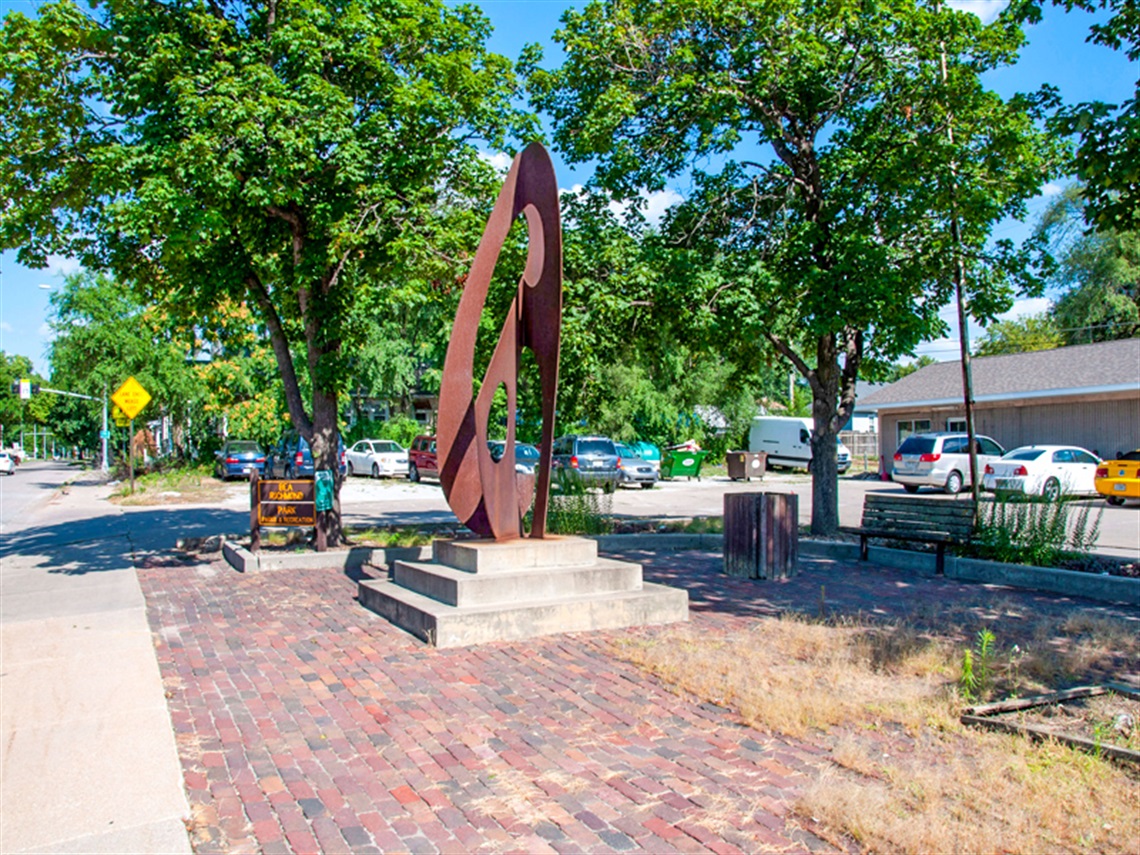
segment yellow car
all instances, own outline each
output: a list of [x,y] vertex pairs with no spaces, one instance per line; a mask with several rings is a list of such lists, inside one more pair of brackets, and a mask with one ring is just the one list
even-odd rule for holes
[[1122,454],[1116,459],[1104,461],[1098,466],[1095,475],[1095,486],[1098,493],[1104,496],[1109,504],[1123,505],[1126,498],[1140,499],[1140,449]]

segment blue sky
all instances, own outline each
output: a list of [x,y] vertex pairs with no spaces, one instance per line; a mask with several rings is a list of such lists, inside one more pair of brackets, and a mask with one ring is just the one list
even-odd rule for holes
[[[1117,104],[1131,96],[1138,71],[1122,54],[1084,43],[1093,17],[1081,12],[1067,14],[1050,6],[1042,23],[1027,30],[1029,41],[1017,65],[991,74],[986,82],[1003,96],[1035,89],[1043,83],[1054,84],[1066,101],[1101,100]],[[54,258],[46,270],[29,270],[17,264],[14,251],[5,251],[0,258],[0,351],[32,357],[38,371],[47,372],[46,349],[51,339],[47,325],[50,290],[78,268],[70,259]],[[496,28],[489,47],[515,60],[524,44],[538,42],[546,48],[546,66],[557,64],[560,52],[551,38],[564,11],[586,3],[561,0],[477,0]],[[918,350],[941,360],[958,358],[958,343],[955,312],[950,308],[943,315],[953,328],[950,338],[926,344]],[[988,20],[1004,7],[1004,0],[951,0],[951,5],[970,10]],[[569,188],[590,178],[587,168],[570,168],[555,154],[555,165],[561,186]],[[33,15],[41,0],[0,0],[0,9],[5,15],[10,9]],[[1010,221],[999,226],[995,236],[1020,240],[1028,233],[1029,225]],[[1010,316],[1039,312],[1047,306],[1047,299],[1019,301]],[[1030,223],[1062,185],[1046,187],[1046,194],[1030,204]],[[679,186],[650,200],[652,210],[660,210],[686,188]],[[972,341],[981,332],[971,329]]]

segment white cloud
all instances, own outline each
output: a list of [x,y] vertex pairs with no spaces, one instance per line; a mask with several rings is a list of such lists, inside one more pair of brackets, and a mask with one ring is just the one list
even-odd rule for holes
[[504,173],[508,171],[513,160],[511,156],[504,152],[497,152],[491,153],[483,152],[479,152],[479,157],[488,163],[500,173]]
[[1064,185],[1054,182],[1048,182],[1041,188],[1041,195],[1045,197],[1052,197],[1061,194],[1065,189]]
[[5,321],[0,321],[0,331],[8,332],[12,332],[13,328],[11,324]]
[[[663,190],[650,193],[644,190],[640,191],[638,207],[650,225],[655,227],[659,225],[664,215],[669,208],[683,201],[683,197],[672,189],[667,188]],[[624,216],[633,202],[611,202],[608,207],[618,217]]]
[[998,317],[999,321],[1014,320],[1043,313],[1050,307],[1051,301],[1047,298],[1029,298],[1015,301],[1013,307],[1007,312]]
[[50,341],[55,339],[55,333],[48,322],[44,322],[39,327],[37,332],[40,338]]
[[979,17],[983,24],[989,24],[993,22],[1008,4],[1008,0],[947,0],[947,5],[957,11],[971,12]]
[[81,264],[78,260],[60,256],[52,255],[47,257],[47,270],[51,275],[62,276],[67,276],[78,272],[81,268]]

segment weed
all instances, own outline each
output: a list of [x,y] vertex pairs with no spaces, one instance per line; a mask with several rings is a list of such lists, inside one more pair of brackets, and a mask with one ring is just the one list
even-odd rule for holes
[[1090,521],[1092,508],[1086,505],[1074,516],[1071,512],[1073,506],[1062,498],[1052,501],[1024,501],[999,493],[979,514],[978,526],[966,552],[976,557],[1004,562],[1040,566],[1054,566],[1073,555],[1087,552],[1095,543],[1099,534],[1103,508],[1098,509],[1095,517]]
[[987,628],[978,632],[973,650],[967,648],[963,653],[959,686],[963,698],[970,702],[988,698],[993,686],[994,634]]

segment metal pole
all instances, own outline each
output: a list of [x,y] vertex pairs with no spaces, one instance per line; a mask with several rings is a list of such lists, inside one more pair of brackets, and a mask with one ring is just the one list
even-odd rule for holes
[[130,495],[133,495],[135,484],[134,444],[133,439],[134,434],[133,425],[134,420],[133,418],[129,420],[128,449],[129,453],[130,479]]
[[[961,250],[961,238],[960,223],[956,208],[957,182],[956,160],[950,162],[951,184],[951,230],[954,249],[954,278],[958,318],[965,417],[968,437],[968,447],[971,496],[975,503],[979,500],[979,486],[977,474],[977,453],[973,415],[972,376],[969,347],[968,322],[964,302],[964,285],[965,273]],[[942,83],[946,84],[948,77],[944,43],[940,43],[941,53],[941,69]],[[953,146],[952,114],[948,114],[948,140]]]
[[107,390],[105,385],[102,401],[102,428],[101,433],[102,455],[102,473],[109,473],[108,451],[109,437],[108,419]]

